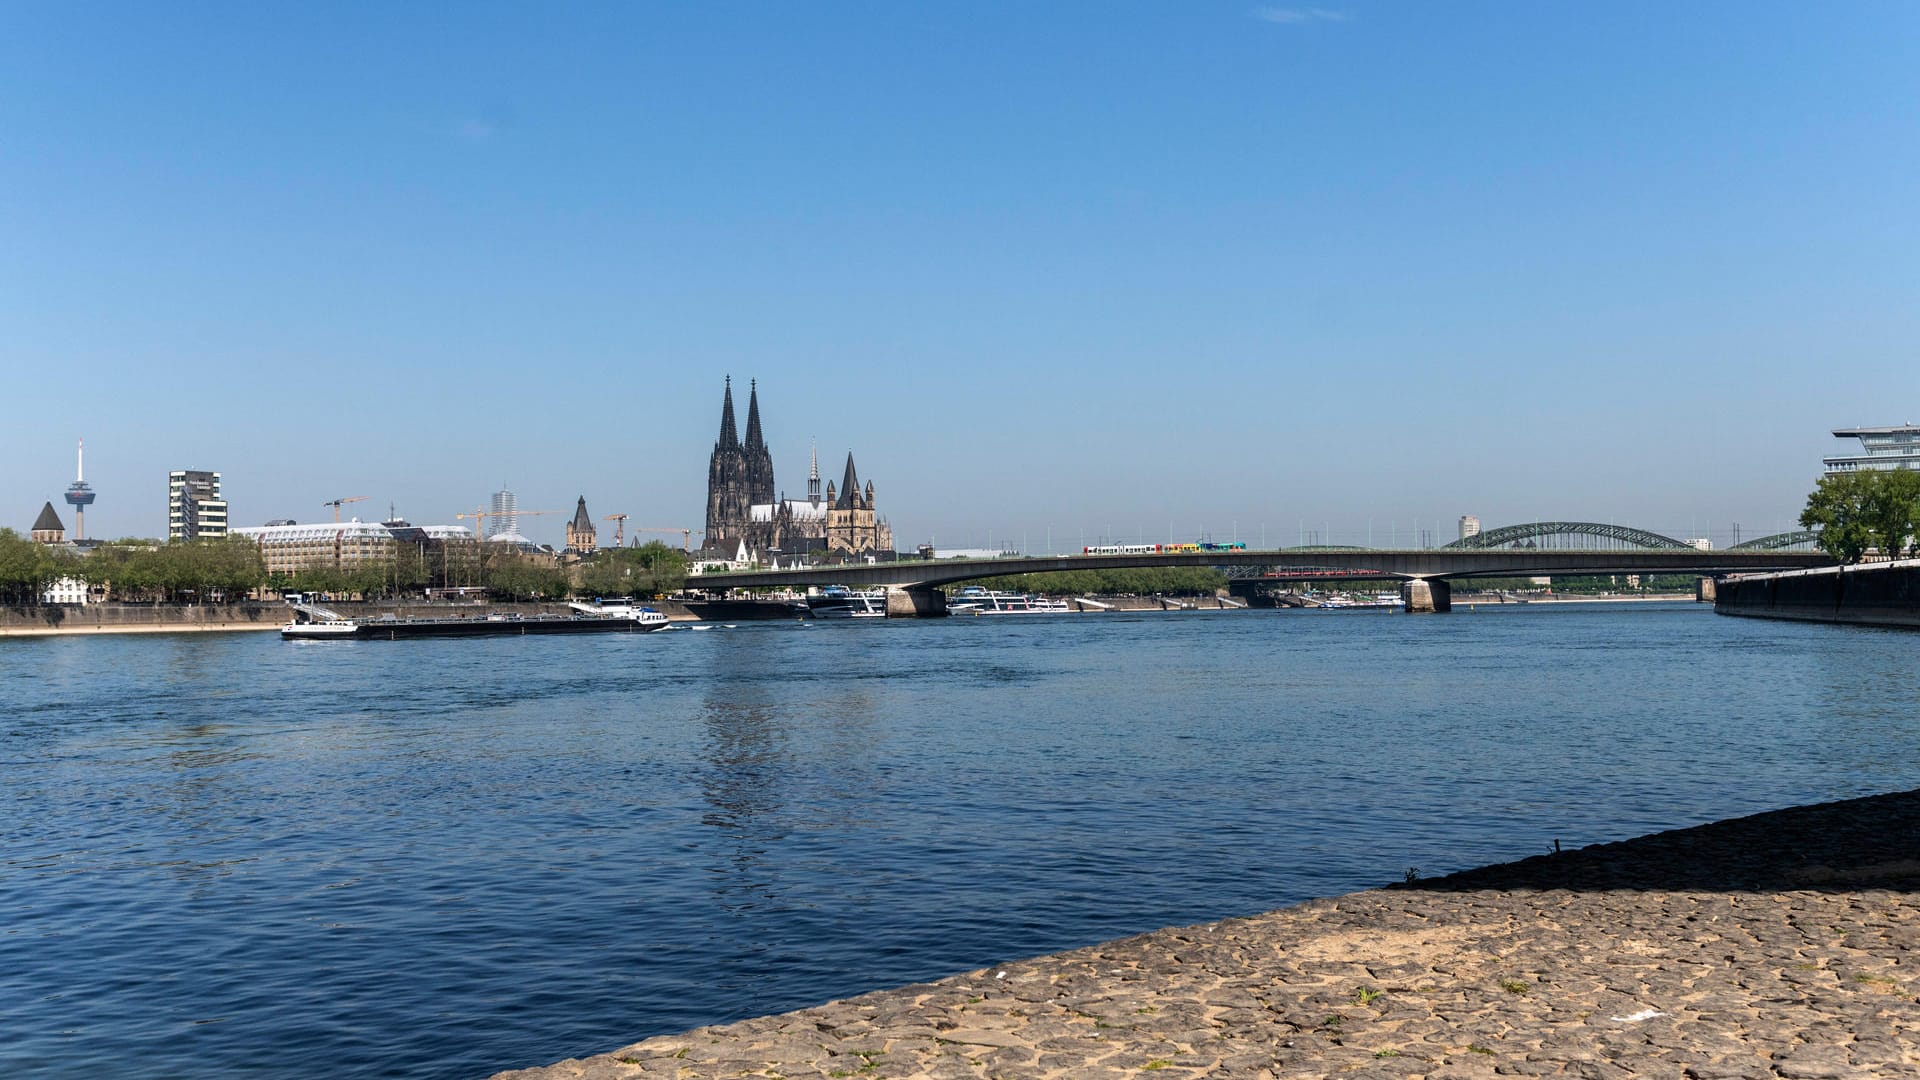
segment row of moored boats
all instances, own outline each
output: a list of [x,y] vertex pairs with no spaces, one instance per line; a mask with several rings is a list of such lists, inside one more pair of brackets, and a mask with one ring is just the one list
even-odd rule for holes
[[[407,617],[387,612],[375,618],[353,618],[311,603],[291,604],[296,617],[281,629],[282,638],[307,640],[396,639],[402,638],[609,632],[648,632],[666,628],[671,620],[655,609],[626,600],[571,603],[567,614],[538,614],[500,613]],[[960,590],[947,602],[950,615],[1051,614],[1070,612],[1068,601],[970,587]],[[886,617],[886,595],[883,589],[858,590],[834,585],[805,600],[805,614],[817,619],[878,619]]]

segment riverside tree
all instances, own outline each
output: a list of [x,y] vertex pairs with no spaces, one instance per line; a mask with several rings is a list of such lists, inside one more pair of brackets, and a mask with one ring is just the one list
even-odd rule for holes
[[1876,470],[1833,474],[1822,477],[1798,520],[1803,528],[1819,529],[1818,545],[1831,556],[1845,563],[1857,563],[1870,548],[1892,557],[1915,550],[1920,529],[1920,470]]
[[205,601],[215,597],[233,600],[267,581],[264,562],[255,543],[241,536],[216,539],[165,542],[133,539],[108,542],[73,563],[73,575],[93,585],[108,586],[117,598],[145,595],[172,602],[187,600]]
[[73,560],[63,552],[21,536],[12,529],[0,529],[0,602],[12,604],[38,604],[47,587],[60,578],[71,573]]
[[685,583],[687,568],[685,554],[657,540],[637,547],[602,549],[581,563],[575,575],[579,594],[599,597],[660,595],[677,591]]

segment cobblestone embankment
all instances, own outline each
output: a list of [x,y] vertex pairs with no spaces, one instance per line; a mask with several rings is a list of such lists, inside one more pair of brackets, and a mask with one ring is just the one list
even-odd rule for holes
[[1786,810],[1304,904],[1264,915],[1154,933],[767,1017],[650,1039],[601,1056],[499,1075],[499,1080],[752,1077],[929,1078],[1271,1077],[1448,1078],[1508,1076],[1747,1078],[1920,1077],[1920,791]]

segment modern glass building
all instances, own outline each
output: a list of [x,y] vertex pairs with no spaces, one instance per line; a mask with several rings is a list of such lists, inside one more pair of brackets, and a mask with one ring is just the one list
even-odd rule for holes
[[1824,458],[1825,472],[1829,475],[1871,470],[1920,469],[1920,426],[1908,424],[1899,426],[1835,429],[1833,435],[1839,438],[1858,438],[1862,445],[1862,453]]

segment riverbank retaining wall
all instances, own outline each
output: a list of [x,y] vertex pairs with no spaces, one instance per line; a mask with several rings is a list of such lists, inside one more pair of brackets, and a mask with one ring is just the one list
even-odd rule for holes
[[1920,629],[1920,559],[1896,562],[1726,577],[1716,581],[1715,612],[1728,615]]
[[284,603],[244,603],[199,605],[110,603],[81,605],[0,606],[0,636],[83,633],[184,632],[275,629],[289,621],[290,612]]

